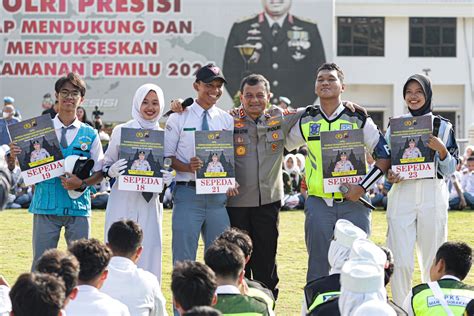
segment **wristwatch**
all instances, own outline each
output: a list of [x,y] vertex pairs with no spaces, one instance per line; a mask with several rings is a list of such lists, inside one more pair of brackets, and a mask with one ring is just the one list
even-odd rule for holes
[[86,182],[83,180],[82,181],[82,182],[79,188],[79,189],[81,192],[85,190],[88,186]]

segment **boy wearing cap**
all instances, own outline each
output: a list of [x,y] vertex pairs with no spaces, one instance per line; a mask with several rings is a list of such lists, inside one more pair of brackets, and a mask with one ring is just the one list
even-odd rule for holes
[[[101,181],[102,177],[101,173],[103,154],[102,147],[96,130],[78,120],[76,116],[76,108],[83,102],[86,89],[85,82],[75,73],[69,73],[56,81],[55,85],[56,97],[59,103],[59,113],[52,121],[64,158],[75,155],[92,159],[94,163],[91,176],[83,180],[73,174],[67,173],[62,177],[50,179],[36,184],[33,199],[30,205],[29,211],[34,214],[33,223],[33,268],[35,263],[45,250],[56,247],[60,236],[61,228],[65,226],[65,237],[68,244],[75,240],[90,237],[90,226],[91,204],[90,191],[89,187]],[[84,193],[77,198],[72,200],[67,191],[78,189]],[[12,159],[21,152],[20,148],[14,144],[11,144]]]
[[466,284],[462,282],[469,273],[472,265],[472,249],[465,242],[445,242],[438,250],[430,270],[430,278],[432,282],[420,284],[412,289],[405,300],[403,306],[409,315],[421,316],[426,315],[461,315],[464,311],[467,305],[474,297],[474,287]]
[[171,114],[166,124],[164,154],[172,159],[172,167],[177,171],[172,220],[172,241],[173,263],[187,259],[195,261],[199,237],[202,232],[206,250],[214,239],[229,226],[229,218],[225,207],[227,198],[225,194],[208,194],[196,195],[195,172],[203,167],[203,161],[196,157],[194,151],[195,144],[194,137],[195,131],[207,130],[216,131],[226,130],[232,131],[234,127],[233,118],[226,112],[216,106],[217,101],[221,97],[223,90],[223,85],[226,81],[218,67],[210,63],[200,68],[196,73],[196,79],[193,86],[197,93],[197,97],[192,105],[182,114]]

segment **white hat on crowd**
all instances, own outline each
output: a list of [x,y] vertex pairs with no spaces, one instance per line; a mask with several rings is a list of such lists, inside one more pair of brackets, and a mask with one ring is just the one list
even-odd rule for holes
[[339,219],[336,223],[334,231],[334,240],[339,244],[348,248],[351,248],[354,241],[359,238],[367,238],[367,234],[361,229],[348,220],[343,219]]
[[371,241],[367,239],[358,239],[353,242],[350,255],[350,259],[357,259],[355,258],[366,259],[372,261],[378,265],[383,269],[384,269],[387,261],[387,257],[385,253],[381,248]]
[[354,311],[354,316],[396,316],[396,313],[394,309],[386,302],[381,301],[377,300],[371,300],[364,303]]
[[351,259],[343,265],[340,279],[341,287],[341,293],[338,304],[342,316],[352,316],[356,308],[365,302],[372,300],[386,301],[387,295],[384,285],[384,271],[379,265],[370,260],[364,259]]
[[331,241],[328,253],[328,260],[331,268],[329,273],[332,274],[341,273],[341,269],[344,264],[349,258],[351,250],[352,243],[359,238],[366,238],[367,234],[361,229],[356,226],[351,222],[347,220],[341,219],[336,222],[334,233],[334,240]]

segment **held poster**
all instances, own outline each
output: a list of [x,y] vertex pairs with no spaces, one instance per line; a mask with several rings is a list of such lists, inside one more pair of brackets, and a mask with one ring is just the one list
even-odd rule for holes
[[127,160],[127,168],[124,173],[118,179],[118,189],[128,191],[151,192],[161,192],[163,187],[162,175],[161,171],[164,152],[163,146],[164,140],[164,131],[121,128],[121,137],[119,158]]
[[400,174],[400,176],[406,179],[432,178],[435,176],[434,153],[428,146],[427,143],[432,132],[432,121],[431,116],[420,116],[416,117],[395,118],[390,120],[390,141],[392,152],[391,158],[393,171]]
[[348,130],[321,132],[321,141],[323,170],[324,192],[329,193],[340,192],[339,188],[342,183],[346,183],[357,184],[362,180],[366,173],[365,149],[363,133],[363,129]]
[[59,142],[54,129],[53,123],[49,114],[33,118],[9,125],[8,128],[11,140],[21,148],[21,152],[17,157],[19,162],[25,184],[30,185],[63,175],[65,171],[64,166],[64,158],[60,149]]
[[235,186],[235,169],[234,158],[233,131],[195,131],[195,156],[200,158],[204,164],[202,168],[196,171],[196,194],[225,194],[228,188]]

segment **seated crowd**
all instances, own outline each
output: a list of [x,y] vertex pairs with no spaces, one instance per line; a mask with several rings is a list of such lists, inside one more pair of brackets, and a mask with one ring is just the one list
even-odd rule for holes
[[[95,239],[83,239],[73,242],[67,251],[52,249],[45,252],[38,261],[34,272],[21,274],[11,289],[3,278],[0,279],[0,315],[22,316],[31,315],[47,316],[66,315],[168,315],[158,279],[152,274],[137,267],[136,263],[142,251],[143,230],[132,220],[120,220],[109,228],[107,245]],[[431,282],[415,286],[405,300],[404,306],[398,306],[389,299],[385,288],[389,282],[394,266],[394,257],[389,249],[378,246],[368,239],[366,233],[347,220],[339,220],[336,224],[328,255],[330,274],[307,283],[304,289],[304,302],[301,315],[353,315],[357,316],[410,315],[473,315],[474,301],[474,288],[462,282],[472,267],[472,249],[464,242],[446,242],[438,250],[430,271]],[[204,257],[205,263],[190,261],[178,262],[173,269],[171,283],[175,313],[181,315],[274,315],[275,301],[271,292],[259,281],[246,279],[244,269],[252,254],[252,242],[247,234],[235,228],[230,228],[220,235],[207,250]]]

